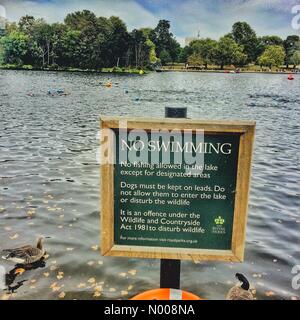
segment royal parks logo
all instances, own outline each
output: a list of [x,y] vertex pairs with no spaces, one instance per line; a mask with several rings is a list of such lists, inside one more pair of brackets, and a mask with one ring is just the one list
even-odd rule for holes
[[212,228],[212,233],[215,234],[225,234],[226,232],[225,223],[225,219],[221,216],[217,216],[214,220],[214,224]]

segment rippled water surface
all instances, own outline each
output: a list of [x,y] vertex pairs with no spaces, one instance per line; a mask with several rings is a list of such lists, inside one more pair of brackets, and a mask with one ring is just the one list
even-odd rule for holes
[[[107,79],[106,75],[44,72],[0,71],[0,249],[34,242],[37,235],[41,234],[52,237],[46,240],[46,247],[49,257],[45,262],[22,274],[10,263],[2,262],[14,283],[10,284],[17,287],[11,299],[106,299],[117,298],[126,299],[141,291],[159,286],[159,260],[150,260],[104,257],[99,254],[99,167],[96,160],[98,144],[96,137],[100,115],[118,115],[164,117],[164,106],[187,106],[189,117],[207,119],[232,119],[255,120],[257,124],[245,259],[244,264],[182,262],[182,288],[209,299],[223,299],[229,288],[235,283],[234,274],[240,272],[245,274],[256,289],[258,298],[277,299],[299,299],[300,291],[294,290],[291,284],[293,265],[300,264],[299,163],[300,116],[300,75],[293,81],[287,81],[287,75],[179,73],[154,73],[143,76],[112,76],[113,86],[110,90],[98,84]],[[47,96],[48,88],[63,88],[72,94],[68,96]],[[0,290],[0,298],[6,292]]]

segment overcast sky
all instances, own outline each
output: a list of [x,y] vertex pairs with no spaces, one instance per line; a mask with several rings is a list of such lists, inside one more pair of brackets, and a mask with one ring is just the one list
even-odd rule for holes
[[94,12],[99,16],[107,16],[116,15],[122,18],[126,23],[129,29],[144,27],[154,27],[160,18],[170,20],[172,31],[182,45],[184,42],[184,38],[190,36],[196,36],[200,29],[200,37],[211,37],[216,39],[230,31],[233,23],[237,21],[247,21],[256,31],[258,35],[278,35],[284,37],[290,34],[300,34],[300,30],[294,30],[291,25],[291,21],[294,15],[291,11],[292,7],[297,4],[300,5],[300,0],[64,0],[33,0],[29,1],[19,0],[0,0],[0,15],[3,15],[4,10],[1,5],[6,9],[6,16],[9,21],[16,21],[22,16],[28,14],[37,17],[43,17],[49,22],[62,22],[67,13],[79,10],[88,9]]

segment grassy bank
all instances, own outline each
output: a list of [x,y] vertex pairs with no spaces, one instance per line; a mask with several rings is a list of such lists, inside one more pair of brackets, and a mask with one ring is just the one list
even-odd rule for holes
[[72,72],[83,72],[96,73],[117,74],[137,74],[139,75],[144,74],[149,72],[149,70],[145,70],[134,68],[123,68],[115,67],[111,68],[89,69],[72,68],[72,67],[65,68],[61,67],[40,68],[34,67],[31,65],[23,65],[7,64],[3,64],[5,65],[0,65],[0,69],[9,70],[23,70],[44,71],[51,71]]
[[165,72],[172,71],[195,72],[206,72],[221,73],[233,71],[238,71],[242,73],[289,73],[300,72],[299,67],[295,69],[290,65],[288,69],[286,66],[272,67],[273,68],[262,67],[258,65],[250,65],[243,67],[236,68],[235,66],[225,66],[221,70],[219,66],[213,65],[208,65],[207,69],[202,66],[197,67],[193,66],[186,67],[185,64],[179,63],[177,64],[169,64],[163,67],[162,67],[161,71]]

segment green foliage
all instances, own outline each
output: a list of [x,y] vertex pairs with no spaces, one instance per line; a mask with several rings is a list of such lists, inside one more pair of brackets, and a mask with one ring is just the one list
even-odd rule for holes
[[2,37],[0,40],[1,45],[3,48],[2,57],[4,65],[5,64],[11,64],[22,65],[23,63],[26,59],[28,53],[29,41],[29,37],[25,34],[19,31],[12,31],[11,33],[6,36]]
[[231,37],[225,36],[221,37],[219,41],[216,45],[213,51],[213,60],[214,60],[216,64],[220,65],[220,66],[222,70],[225,65],[229,65],[233,64],[237,66],[241,66],[241,65],[245,64],[248,58],[246,54],[243,51],[243,47],[238,45]]
[[186,63],[188,61],[188,57],[192,54],[193,54],[193,48],[192,50],[191,46],[185,46],[185,47],[181,49],[180,54],[179,52],[178,62],[182,63]]
[[149,32],[149,37],[154,44],[156,48],[156,53],[160,59],[162,64],[164,64],[177,61],[180,53],[180,46],[170,31],[170,22],[166,20],[160,20],[156,28]]
[[162,50],[159,56],[159,58],[162,64],[165,65],[168,63],[172,62],[172,59],[168,51],[166,50]]
[[284,63],[285,55],[284,47],[276,45],[271,45],[270,47],[269,45],[258,59],[258,61],[261,66],[265,66],[269,67],[278,66],[282,65]]
[[285,62],[287,66],[294,63],[292,60],[293,54],[299,50],[300,50],[300,39],[298,35],[291,35],[286,38],[286,40],[284,40],[283,44],[286,56],[285,58]]
[[233,25],[232,30],[232,35],[233,39],[238,45],[243,46],[244,53],[247,55],[247,62],[251,62],[256,60],[257,56],[256,49],[259,43],[255,32],[248,23],[244,22],[237,22]]
[[296,67],[296,66],[300,65],[300,50],[298,50],[294,52],[290,60],[291,60],[292,64]]
[[194,53],[188,57],[188,64],[191,66],[199,67],[204,65],[204,61],[202,57],[199,53]]
[[155,44],[148,38],[145,43],[149,50],[149,60],[150,64],[156,64],[158,61],[158,57],[157,59],[155,48]]
[[272,66],[282,64],[282,46],[284,49],[285,63],[296,65],[299,60],[300,41],[297,35],[288,36],[284,42],[279,36],[266,36],[258,38],[250,25],[245,22],[238,22],[233,25],[232,32],[225,35],[217,41],[208,38],[195,40],[188,46],[181,48],[171,31],[170,21],[160,20],[154,29],[144,28],[128,32],[126,25],[119,17],[99,17],[89,10],[75,11],[67,15],[63,23],[50,24],[43,20],[27,15],[21,18],[18,23],[7,23],[4,37],[0,37],[0,64],[4,64],[10,68],[14,66],[27,66],[24,68],[43,68],[49,70],[100,70],[107,67],[108,72],[119,72],[123,70],[138,70],[152,67],[161,63],[165,64],[177,62],[186,63],[197,66],[204,65],[207,69],[209,64],[217,64],[222,68],[226,65],[242,66],[248,63],[257,61],[258,56],[260,64]]
[[201,56],[202,59],[202,63],[205,65],[206,69],[208,65],[209,64],[213,62],[214,53],[216,49],[217,45],[217,41],[207,38],[205,39],[201,39],[193,41],[190,45],[194,54]]

